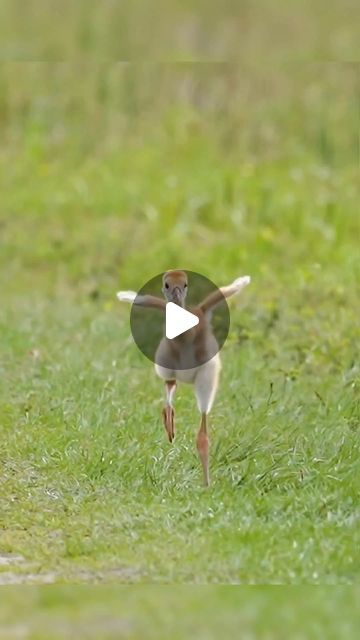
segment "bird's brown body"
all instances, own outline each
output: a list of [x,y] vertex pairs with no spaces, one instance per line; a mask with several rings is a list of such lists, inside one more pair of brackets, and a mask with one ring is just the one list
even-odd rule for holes
[[185,306],[188,284],[186,272],[179,270],[175,270],[164,273],[162,291],[165,299],[150,295],[138,296],[133,292],[119,292],[118,296],[120,300],[125,300],[141,306],[159,309],[165,311],[167,302],[173,302],[188,310],[199,318],[199,324],[173,339],[163,338],[160,343],[155,356],[155,370],[158,376],[165,380],[166,404],[163,410],[163,421],[170,443],[175,435],[175,426],[173,402],[177,381],[194,384],[197,402],[201,415],[201,422],[197,437],[197,448],[203,469],[205,485],[209,485],[209,442],[207,426],[207,417],[212,405],[216,393],[221,366],[217,342],[211,327],[211,311],[228,297],[238,293],[245,286],[250,282],[250,278],[245,276],[236,280],[230,285],[221,288],[213,292],[197,305],[189,308]]
[[218,349],[218,343],[213,333],[209,318],[207,318],[201,308],[197,307],[185,307],[188,311],[199,318],[199,323],[191,329],[171,340],[165,337],[161,341],[155,357],[155,361],[163,366],[178,369],[191,369],[199,366],[207,361],[217,353]]

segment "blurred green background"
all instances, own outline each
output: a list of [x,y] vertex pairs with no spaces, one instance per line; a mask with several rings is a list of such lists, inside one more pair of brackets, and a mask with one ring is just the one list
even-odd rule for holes
[[207,586],[199,587],[159,585],[144,585],[135,587],[83,587],[67,586],[22,588],[9,588],[6,593],[6,603],[0,601],[0,633],[5,632],[7,638],[28,638],[32,640],[79,638],[109,640],[120,638],[135,640],[144,638],[165,639],[199,638],[211,640],[223,635],[227,638],[241,637],[247,640],[286,640],[290,637],[299,640],[343,640],[356,637],[359,615],[356,609],[359,593],[359,588],[335,587],[293,587],[291,595],[286,587],[244,587],[235,589],[228,586]]
[[8,59],[57,60],[88,56],[93,59],[120,60],[138,60],[145,63],[151,60],[205,60],[209,61],[240,60],[253,68],[277,62],[358,61],[358,3],[354,0],[315,0],[281,0],[275,3],[270,0],[261,0],[255,3],[250,0],[225,0],[220,3],[203,0],[158,0],[154,3],[149,0],[134,0],[130,3],[113,0],[80,0],[76,3],[66,0],[60,4],[54,0],[34,0],[24,3],[20,0],[2,0],[0,15],[3,57]]
[[92,279],[104,295],[111,295],[116,284],[138,287],[150,274],[178,264],[201,271],[218,281],[232,276],[236,269],[267,272],[267,278],[277,278],[277,269],[287,269],[282,275],[288,284],[299,278],[315,278],[314,271],[326,265],[326,279],[343,259],[345,268],[354,266],[355,255],[347,246],[357,242],[357,193],[355,188],[358,166],[358,70],[356,65],[335,63],[303,64],[287,69],[260,68],[258,74],[237,64],[94,64],[88,63],[3,63],[1,71],[1,134],[2,262],[13,276],[9,286],[23,288],[35,277],[51,290],[68,282],[84,285]]
[[[359,7],[355,1],[185,3],[54,2],[0,3],[0,427],[1,431],[0,536],[0,584],[57,582],[278,583],[352,584],[359,576],[359,217]],[[211,490],[203,491],[194,442],[198,418],[190,388],[182,387],[178,396],[178,433],[174,448],[168,447],[160,420],[163,388],[130,339],[129,310],[115,301],[117,289],[137,289],[161,270],[178,267],[198,271],[220,285],[249,272],[253,283],[232,306],[232,329],[224,349],[221,385],[211,417]],[[250,624],[248,637],[282,637],[274,617],[268,616],[274,632]],[[349,630],[327,624],[327,637],[351,637],[356,625],[348,610]],[[321,607],[336,606],[336,596],[324,591]],[[35,621],[25,637],[42,637]],[[119,637],[116,625],[101,637]],[[301,637],[325,637],[318,628]],[[86,609],[86,599],[79,595],[76,607]],[[215,604],[220,596],[214,589],[208,599]],[[294,619],[300,620],[302,603],[300,598]],[[182,622],[179,637],[189,632]],[[234,621],[228,614],[229,634]],[[161,624],[172,624],[172,615]]]

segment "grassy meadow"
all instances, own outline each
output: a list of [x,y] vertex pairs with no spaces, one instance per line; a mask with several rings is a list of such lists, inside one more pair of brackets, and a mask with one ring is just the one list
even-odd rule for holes
[[[360,570],[359,543],[359,338],[359,66],[355,61],[355,2],[336,3],[328,14],[323,3],[286,4],[283,14],[262,3],[273,39],[259,22],[260,12],[244,2],[244,39],[238,42],[227,13],[209,12],[206,25],[217,47],[212,60],[198,21],[191,23],[188,5],[174,1],[172,19],[160,24],[165,40],[153,38],[148,62],[119,63],[110,60],[123,55],[105,31],[116,17],[113,3],[105,3],[90,17],[81,10],[82,3],[63,6],[72,18],[68,31],[45,11],[33,15],[25,36],[27,14],[16,9],[18,2],[2,4],[2,54],[0,66],[0,585],[59,583],[106,583],[109,607],[116,605],[112,586],[121,583],[177,583],[181,606],[165,591],[141,592],[146,612],[154,618],[157,598],[181,619],[179,637],[193,632],[183,617],[193,607],[179,584],[283,584],[349,585],[358,582]],[[211,488],[204,490],[194,443],[199,417],[191,389],[182,385],[177,395],[177,436],[173,447],[167,442],[160,416],[163,400],[162,384],[131,340],[128,307],[115,299],[117,289],[137,289],[159,272],[175,267],[198,271],[220,285],[249,272],[253,282],[231,306],[231,332],[222,353],[223,368],[219,392],[211,416]],[[315,594],[328,626],[328,638],[352,638],[352,602],[341,589]],[[261,623],[251,632],[254,611],[265,611],[265,591],[258,591],[256,606],[243,619],[248,638],[283,638],[274,617],[274,635]],[[222,587],[208,586],[208,614],[222,630],[224,623],[216,616],[216,603],[236,607]],[[144,637],[146,618],[134,627],[106,626],[102,637]],[[145,55],[140,34],[135,31],[129,56],[140,59]],[[27,606],[19,592],[8,592],[9,612]],[[39,586],[32,596],[34,606],[51,606]],[[342,621],[331,620],[332,603],[346,613]],[[169,637],[165,612],[156,636]],[[229,635],[237,630],[231,613],[226,617]],[[260,61],[260,53],[272,42],[268,60]],[[309,625],[307,637],[323,637]],[[9,624],[0,605],[0,624]],[[31,638],[44,638],[34,625]],[[80,606],[82,595],[72,596],[74,606]],[[101,637],[88,628],[83,637]],[[128,618],[137,605],[129,600]],[[156,21],[149,8],[142,16]],[[294,623],[302,617],[295,604]]]

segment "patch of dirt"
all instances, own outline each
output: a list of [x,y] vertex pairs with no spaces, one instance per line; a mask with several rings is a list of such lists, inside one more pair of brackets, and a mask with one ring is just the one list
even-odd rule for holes
[[24,640],[35,635],[40,631],[42,637],[56,638],[58,640],[67,640],[70,638],[81,638],[89,640],[97,640],[102,637],[118,639],[128,637],[133,630],[133,625],[129,620],[105,615],[101,615],[85,620],[68,620],[54,616],[51,620],[45,618],[41,624],[35,619],[25,624],[20,624],[4,626],[0,626],[0,638],[5,638],[11,640]]
[[25,560],[23,556],[10,553],[6,553],[2,552],[0,554],[0,567],[3,566],[17,565],[25,562]]
[[24,624],[15,624],[17,625],[0,626],[0,638],[5,638],[8,640],[24,640],[28,639],[30,634],[30,630],[28,626]]
[[[114,582],[119,583],[132,583],[137,582],[143,575],[138,569],[131,567],[117,567],[106,570],[102,570],[94,571],[85,569],[81,569],[64,574],[60,572],[40,572],[36,573],[34,570],[26,572],[22,572],[0,571],[0,586],[9,585],[40,584],[53,584],[59,582],[93,584]],[[19,565],[19,561],[11,563],[10,561],[7,565],[15,564]]]
[[128,620],[111,616],[102,615],[81,621],[79,620],[75,621],[55,619],[52,622],[49,631],[55,638],[63,639],[74,638],[82,638],[92,640],[97,640],[104,637],[117,639],[128,637],[132,630],[133,625]]
[[78,581],[85,582],[122,582],[126,583],[137,582],[143,575],[139,570],[133,567],[123,566],[96,571],[81,569],[75,573],[71,574],[70,578],[76,582]]
[[9,585],[39,584],[52,584],[57,581],[57,577],[56,573],[15,573],[9,571],[5,572],[0,572],[0,586]]

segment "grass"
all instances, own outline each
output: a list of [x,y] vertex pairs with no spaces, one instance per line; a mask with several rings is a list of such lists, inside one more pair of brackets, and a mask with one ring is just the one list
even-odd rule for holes
[[[352,63],[298,64],[312,56],[312,45],[306,40],[300,59],[295,52],[286,68],[272,64],[286,55],[275,46],[268,63],[148,65],[5,62],[1,65],[0,230],[0,376],[1,475],[0,480],[0,583],[194,583],[351,585],[359,580],[359,230],[357,174],[359,157],[358,65]],[[178,433],[174,446],[168,446],[160,419],[162,387],[130,338],[129,309],[118,304],[114,293],[120,288],[138,288],[155,274],[171,266],[199,271],[220,285],[244,273],[252,274],[252,284],[232,307],[232,330],[223,351],[222,382],[211,417],[211,489],[204,490],[194,444],[198,416],[190,388],[182,387],[177,397]],[[324,611],[329,637],[350,637],[352,621],[332,621],[331,611],[352,609],[340,588],[334,596],[318,591],[318,611]],[[260,590],[255,610],[273,619],[274,631],[270,636],[261,620],[250,637],[282,638],[275,618],[276,596],[265,606]],[[210,617],[218,601],[234,606],[226,591],[212,585],[208,591]],[[336,43],[352,55],[353,30],[340,28]],[[160,589],[159,598],[179,613],[192,610],[189,599],[178,605]],[[21,607],[21,592],[8,593],[8,607]],[[74,606],[89,612],[83,595],[73,590]],[[322,24],[319,4],[320,43],[327,41],[327,16]],[[40,588],[32,595],[41,615],[43,596]],[[108,585],[109,612],[119,594]],[[124,630],[130,637],[148,625],[144,617],[138,627]],[[144,601],[154,617],[155,596],[146,595]],[[165,615],[161,623],[165,638],[169,623]],[[133,620],[135,603],[129,601],[129,619]],[[294,608],[294,629],[302,615]],[[58,586],[54,598],[67,598]],[[307,637],[319,637],[309,625]],[[229,612],[229,634],[235,628]],[[178,633],[188,632],[184,621]]]
[[241,637],[247,640],[284,640],[289,637],[301,640],[317,640],[325,637],[329,640],[355,638],[359,615],[355,613],[359,590],[340,587],[330,589],[322,587],[295,587],[291,598],[286,587],[246,587],[239,589],[223,586],[189,587],[175,586],[171,589],[167,586],[142,585],[131,589],[117,586],[85,587],[64,586],[8,589],[6,595],[6,607],[2,598],[0,605],[0,630],[5,638],[26,638],[30,640],[61,639],[72,637],[108,640],[116,638],[125,638],[131,640],[173,637],[177,640],[186,637],[210,640],[226,632],[226,637],[237,637],[241,626]]
[[3,60],[44,60],[59,61],[89,58],[93,60],[179,61],[219,61],[226,60],[245,61],[247,65],[255,69],[265,64],[335,60],[349,61],[358,59],[358,30],[356,24],[359,16],[358,3],[354,0],[309,1],[281,0],[275,4],[266,0],[255,3],[247,1],[225,0],[221,5],[200,0],[194,2],[175,0],[159,0],[155,3],[145,0],[134,0],[131,5],[107,0],[100,5],[96,0],[79,0],[75,3],[63,0],[60,11],[56,3],[30,0],[25,4],[20,0],[3,0],[0,9],[0,54]]

